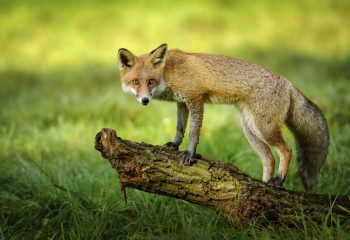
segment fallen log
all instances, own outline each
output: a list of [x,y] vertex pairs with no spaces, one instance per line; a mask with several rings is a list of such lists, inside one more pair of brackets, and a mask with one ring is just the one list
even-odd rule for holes
[[109,160],[113,168],[117,170],[122,188],[133,188],[148,192],[159,194],[181,199],[207,207],[213,208],[228,218],[230,222],[236,226],[246,226],[253,222],[263,225],[280,225],[295,226],[304,218],[320,223],[326,221],[330,223],[339,221],[340,223],[349,222],[350,216],[350,196],[335,196],[293,191],[272,187],[243,173],[237,168],[231,164],[204,158],[199,159],[191,166],[184,166],[181,152],[170,150],[160,146],[156,146],[124,140],[118,137],[113,129],[104,128],[95,137],[95,149],[100,151],[103,157]]

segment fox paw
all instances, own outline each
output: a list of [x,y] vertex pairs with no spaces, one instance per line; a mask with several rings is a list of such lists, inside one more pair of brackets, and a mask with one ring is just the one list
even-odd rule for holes
[[192,165],[195,161],[195,158],[200,159],[203,157],[200,154],[194,153],[191,151],[186,150],[183,154],[184,156],[184,162],[183,160],[184,165],[188,165],[188,166]]
[[283,180],[280,176],[276,176],[272,178],[267,182],[268,185],[278,188],[282,186],[284,179]]
[[173,150],[178,150],[179,149],[179,145],[173,142],[169,142],[165,144],[164,143],[163,147]]
[[194,158],[193,160],[194,154],[192,151],[187,151],[187,150],[183,153],[184,157],[184,162],[183,160],[184,165],[188,165],[189,166],[193,164],[194,162]]

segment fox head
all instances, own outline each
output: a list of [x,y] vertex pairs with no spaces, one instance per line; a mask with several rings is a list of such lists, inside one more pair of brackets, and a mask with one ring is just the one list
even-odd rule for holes
[[167,53],[167,44],[162,44],[157,48],[152,51],[148,54],[142,55],[138,57],[136,56],[128,50],[124,48],[119,49],[118,53],[119,67],[120,70],[122,87],[123,91],[129,93],[135,97],[142,105],[147,105],[155,94],[163,91],[166,87],[164,80],[163,74],[163,70],[165,65],[165,61]]

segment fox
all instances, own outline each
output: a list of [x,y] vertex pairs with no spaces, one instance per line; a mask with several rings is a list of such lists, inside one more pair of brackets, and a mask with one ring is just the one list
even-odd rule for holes
[[[282,136],[281,127],[286,125],[294,136],[296,144],[298,168],[302,183],[307,191],[311,191],[317,180],[321,167],[324,163],[328,152],[329,138],[327,121],[318,106],[310,100],[286,78],[261,66],[228,56],[200,53],[192,53],[174,49],[168,50],[168,46],[165,42],[147,54],[136,56],[130,51],[125,48],[118,49],[118,57],[120,77],[123,91],[133,96],[143,105],[147,105],[153,99],[176,102],[177,106],[177,122],[176,133],[173,141],[167,142],[162,146],[177,151],[183,140],[189,117],[190,124],[188,149],[183,153],[183,165],[192,165],[197,157],[196,150],[199,140],[203,117],[205,103],[224,104],[231,104],[235,106],[240,114],[240,120],[243,132],[249,144],[261,160],[263,169],[262,181],[274,187],[281,187],[287,175],[292,155],[292,150]],[[274,177],[275,159],[270,148],[277,152],[279,157],[278,173]]]

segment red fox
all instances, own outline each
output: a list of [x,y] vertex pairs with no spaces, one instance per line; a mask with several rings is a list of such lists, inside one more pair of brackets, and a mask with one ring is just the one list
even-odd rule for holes
[[[308,99],[287,79],[260,66],[237,59],[225,56],[197,53],[188,53],[176,49],[168,51],[167,44],[163,44],[149,53],[137,57],[127,49],[123,48],[119,49],[118,56],[122,87],[124,91],[131,94],[143,105],[147,105],[152,98],[177,102],[177,130],[174,140],[165,144],[165,147],[177,150],[183,139],[188,119],[190,116],[189,144],[188,149],[184,154],[184,165],[190,165],[194,160],[202,123],[204,107],[204,103],[234,104],[240,112],[243,131],[250,145],[260,157],[263,165],[263,175],[262,180],[275,187],[281,186],[287,174],[292,154],[291,148],[286,143],[281,133],[281,126],[285,123],[295,136],[299,171],[304,186],[309,192],[316,181],[319,171],[327,156],[329,142],[327,122],[318,107]],[[275,161],[270,146],[274,148],[279,155],[280,161],[277,175],[273,178]]]

